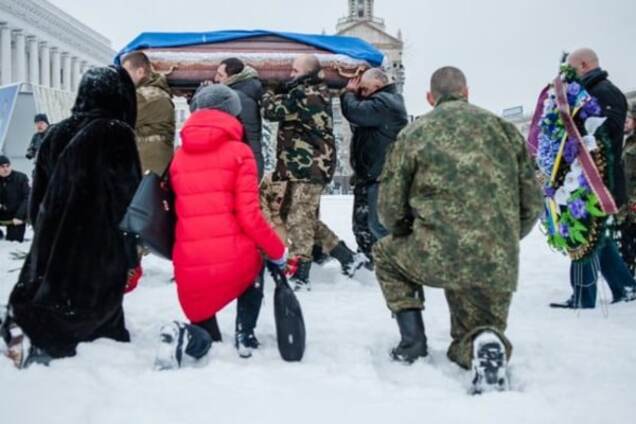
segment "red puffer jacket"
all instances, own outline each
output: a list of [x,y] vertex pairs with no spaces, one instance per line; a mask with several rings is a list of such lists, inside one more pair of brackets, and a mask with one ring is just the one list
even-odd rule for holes
[[261,250],[270,258],[279,259],[284,255],[285,245],[262,216],[259,203],[256,162],[250,147],[243,143],[243,129],[239,121],[231,115],[215,110],[199,110],[190,117],[181,132],[182,147],[177,150],[170,168],[170,180],[176,196],[177,225],[173,259],[179,299],[186,316],[193,322],[205,321],[244,292],[254,281],[262,266]]

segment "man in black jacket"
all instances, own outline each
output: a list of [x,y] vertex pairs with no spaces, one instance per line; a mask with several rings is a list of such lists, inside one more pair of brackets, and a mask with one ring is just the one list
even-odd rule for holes
[[[27,213],[27,209],[30,190],[28,177],[24,174],[20,172],[12,170],[10,161],[5,155],[0,155],[0,219],[1,225],[7,227],[7,232],[6,241],[14,241],[23,242],[26,228]],[[0,230],[0,239],[4,236]]]
[[262,152],[262,132],[261,101],[263,94],[263,89],[256,70],[244,64],[240,59],[234,58],[229,58],[222,61],[217,70],[215,78],[215,82],[223,84],[235,90],[239,96],[241,103],[242,111],[239,117],[244,126],[246,139],[252,149],[257,163],[259,179],[262,180],[264,169],[264,160]]
[[46,114],[39,114],[35,115],[34,122],[36,131],[32,137],[30,144],[25,155],[27,159],[34,159],[41,145],[45,135],[49,127],[49,123],[48,118]]
[[[617,87],[608,80],[608,73],[601,69],[598,56],[592,49],[583,48],[575,51],[568,56],[568,64],[575,69],[585,88],[599,103],[607,120],[603,126],[611,141],[612,147],[610,168],[612,171],[610,188],[618,209],[626,203],[626,184],[623,166],[621,161],[623,146],[624,127],[628,106],[625,96]],[[570,280],[573,290],[572,298],[563,303],[552,303],[551,307],[580,308],[594,308],[596,303],[597,283],[599,270],[607,281],[613,296],[613,302],[636,300],[636,282],[619,254],[615,241],[608,237],[589,261],[571,263]]]
[[351,123],[353,130],[353,137],[351,145],[351,162],[354,173],[354,201],[353,230],[360,249],[371,260],[371,249],[376,240],[389,234],[378,219],[377,204],[379,185],[378,179],[382,170],[388,148],[396,140],[398,133],[409,123],[403,97],[397,91],[396,87],[382,70],[374,68],[364,73],[359,80],[351,80],[341,98],[342,111],[346,119]]

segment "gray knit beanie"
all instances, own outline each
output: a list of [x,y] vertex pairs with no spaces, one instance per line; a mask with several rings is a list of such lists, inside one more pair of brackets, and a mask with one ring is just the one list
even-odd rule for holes
[[215,109],[225,112],[234,116],[238,116],[241,112],[242,109],[239,97],[234,90],[224,85],[216,84],[215,85],[203,86],[196,92],[191,102],[190,107],[191,113],[200,109]]

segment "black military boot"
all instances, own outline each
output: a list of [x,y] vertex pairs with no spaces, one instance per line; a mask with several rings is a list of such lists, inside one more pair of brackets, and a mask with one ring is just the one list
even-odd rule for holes
[[351,279],[359,269],[366,264],[366,255],[359,253],[355,253],[347,247],[345,243],[341,241],[329,254],[341,264],[342,273]]
[[333,259],[326,253],[325,253],[321,246],[317,245],[314,245],[312,249],[312,258],[313,262],[317,264],[322,265],[328,262]]
[[298,267],[294,275],[289,280],[291,286],[295,291],[299,291],[303,290],[310,291],[311,287],[309,279],[312,262],[309,260],[302,259],[298,261]]
[[427,340],[425,334],[424,325],[421,311],[417,309],[410,309],[401,311],[396,314],[396,318],[399,328],[401,336],[401,340],[398,346],[391,351],[391,355],[394,360],[411,364],[419,358],[427,356]]

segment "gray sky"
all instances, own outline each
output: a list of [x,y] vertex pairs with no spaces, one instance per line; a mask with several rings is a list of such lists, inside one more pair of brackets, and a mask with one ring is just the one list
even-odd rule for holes
[[[610,72],[610,78],[623,90],[636,90],[636,57],[634,46],[636,39],[636,0],[624,0],[376,0],[375,14],[385,19],[389,32],[393,34],[402,29],[406,46],[404,57],[407,74],[406,96],[409,112],[416,115],[429,110],[425,95],[432,72],[440,66],[455,65],[464,70],[469,81],[472,102],[498,113],[507,107],[524,105],[526,112],[530,111],[542,86],[555,75],[562,50],[571,50],[580,46],[592,47],[600,54],[602,66]],[[112,40],[113,48],[117,51],[140,33],[147,31],[203,31],[225,29],[270,29],[314,33],[334,33],[337,19],[346,14],[348,1],[344,0],[247,0],[225,1],[195,0],[113,0],[95,2],[80,0],[49,0],[56,5]]]

